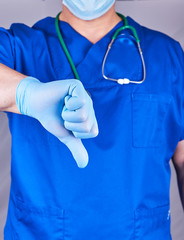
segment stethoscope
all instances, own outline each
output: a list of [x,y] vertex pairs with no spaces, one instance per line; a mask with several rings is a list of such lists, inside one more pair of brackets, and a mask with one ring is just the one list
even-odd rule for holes
[[[119,13],[117,13],[122,19],[124,22],[124,26],[117,29],[114,34],[110,43],[108,46],[105,56],[103,60],[102,69],[102,74],[104,78],[108,80],[115,81],[120,84],[130,84],[128,83],[140,84],[144,82],[146,77],[146,70],[145,63],[144,59],[143,54],[140,43],[140,40],[134,27],[130,26],[126,17]],[[131,30],[132,33],[135,40],[137,44],[138,50],[141,58],[143,71],[143,79],[139,81],[134,81],[127,78],[119,79],[110,78],[105,75],[104,72],[106,61],[111,48],[114,42],[117,38],[120,31],[124,30],[127,29]],[[79,75],[74,64],[70,54],[63,39],[59,26],[59,18],[60,12],[59,12],[55,19],[55,24],[58,37],[62,47],[69,62],[71,66],[73,72],[76,79],[80,80]]]

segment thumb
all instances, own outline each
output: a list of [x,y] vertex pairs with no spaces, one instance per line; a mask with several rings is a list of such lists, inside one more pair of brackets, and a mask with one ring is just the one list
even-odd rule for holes
[[67,146],[71,152],[79,168],[85,168],[87,166],[89,157],[88,156],[87,150],[85,148],[81,140],[81,139],[75,137],[71,135],[61,139],[59,137],[59,140]]

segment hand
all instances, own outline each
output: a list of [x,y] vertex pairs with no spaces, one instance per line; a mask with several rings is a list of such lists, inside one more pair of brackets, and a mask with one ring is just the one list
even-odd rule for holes
[[69,148],[79,167],[82,168],[88,164],[88,154],[82,143],[80,138],[92,138],[98,136],[98,127],[93,107],[92,101],[82,84],[79,80],[72,79],[70,80],[62,80],[45,83],[40,82],[39,80],[31,77],[26,77],[18,85],[16,93],[16,102],[19,110],[22,114],[36,118],[43,126],[48,131],[58,138],[63,143]]

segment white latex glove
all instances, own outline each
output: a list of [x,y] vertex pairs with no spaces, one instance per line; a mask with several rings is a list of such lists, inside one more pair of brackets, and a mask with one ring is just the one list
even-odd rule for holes
[[83,168],[88,164],[88,154],[82,143],[80,138],[92,138],[98,136],[98,127],[93,107],[92,99],[90,97],[79,80],[72,79],[70,80],[62,80],[45,83],[40,82],[38,79],[30,77],[26,77],[18,85],[16,93],[16,102],[20,113],[35,118],[42,124],[44,128],[55,136],[68,147],[77,163],[78,167]]

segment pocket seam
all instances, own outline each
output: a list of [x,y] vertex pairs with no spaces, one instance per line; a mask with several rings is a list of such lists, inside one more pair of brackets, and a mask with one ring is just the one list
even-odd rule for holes
[[64,209],[49,207],[48,208],[44,207],[34,207],[29,206],[19,199],[16,199],[15,206],[16,204],[16,208],[20,210],[20,211],[23,210],[26,212],[31,213],[42,216],[42,217],[46,216],[44,217],[50,217],[48,216],[53,217],[51,216],[56,217],[63,218],[64,216]]
[[27,204],[26,204],[20,199],[16,196],[15,199],[14,204],[16,209],[15,210],[17,224],[17,228],[15,234],[16,234],[16,238],[14,239],[18,240],[19,238],[17,230],[20,228],[20,225],[24,218],[23,219],[24,214],[32,214],[32,218],[33,216],[46,219],[53,219],[54,221],[58,221],[57,227],[57,231],[59,231],[59,235],[57,238],[57,240],[65,240],[65,217],[64,215],[65,211],[63,208],[53,207],[47,207],[31,206]]
[[[162,143],[160,135],[160,131],[163,127],[163,121],[165,120],[168,110],[170,104],[173,98],[172,95],[168,94],[164,94],[160,95],[161,94],[143,93],[131,93],[131,108],[132,114],[131,112],[132,118],[132,147],[135,148],[160,148]],[[165,104],[165,112],[162,118],[162,121],[160,126],[156,125],[157,127],[158,133],[157,138],[157,142],[152,141],[145,144],[145,142],[139,142],[140,138],[139,133],[136,137],[136,132],[135,125],[137,128],[138,124],[139,123],[135,123],[136,116],[135,105],[135,104],[140,103],[138,104],[145,103],[145,102],[150,103],[150,107],[151,107],[151,103],[155,103],[159,104],[160,103]],[[158,137],[159,135],[159,139]]]
[[[168,214],[166,219],[166,214],[170,213],[170,206],[168,202],[167,204],[166,204],[151,208],[137,208],[134,212],[134,238],[137,240],[142,239],[144,236],[144,231],[142,230],[143,228],[146,232],[146,226],[144,225],[144,221],[149,221],[150,219],[151,223],[152,221],[151,228],[148,224],[147,231],[149,230],[151,231],[155,229],[155,225],[154,228],[152,225],[154,221],[154,224],[158,224],[157,229],[159,229],[163,226],[168,223],[170,224],[170,215],[169,215]],[[153,220],[153,217],[155,217],[155,220]],[[167,217],[169,216],[169,218]]]

